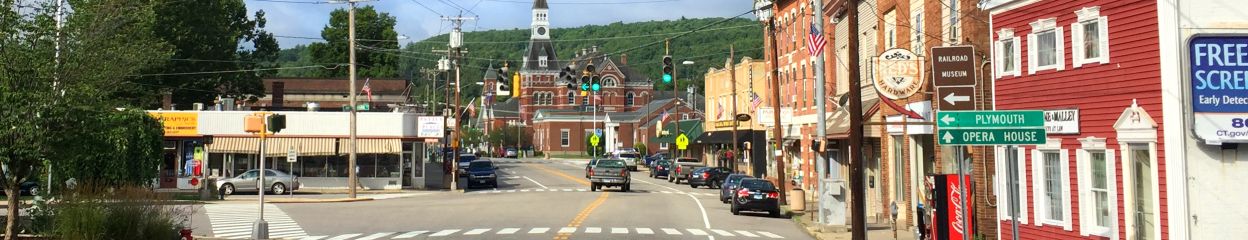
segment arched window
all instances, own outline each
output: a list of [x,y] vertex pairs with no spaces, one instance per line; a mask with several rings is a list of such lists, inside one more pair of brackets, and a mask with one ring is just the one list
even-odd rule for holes
[[633,92],[627,92],[625,96],[625,103],[623,103],[627,106],[632,106],[634,103],[634,96]]
[[574,91],[570,91],[568,92],[567,93],[567,104],[571,105],[575,104],[575,95]]
[[605,87],[615,87],[617,86],[617,82],[615,78],[613,77],[606,77],[603,81],[604,88]]

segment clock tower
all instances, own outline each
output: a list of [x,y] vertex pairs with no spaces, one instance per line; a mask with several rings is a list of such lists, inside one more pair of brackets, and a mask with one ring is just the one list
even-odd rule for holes
[[550,39],[549,19],[548,16],[549,8],[546,0],[535,0],[532,11],[531,31],[531,39]]

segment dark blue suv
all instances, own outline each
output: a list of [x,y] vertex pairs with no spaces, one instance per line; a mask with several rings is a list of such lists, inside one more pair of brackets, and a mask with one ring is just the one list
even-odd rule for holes
[[489,186],[495,188],[498,186],[497,181],[496,167],[488,160],[477,160],[470,162],[466,170],[468,179],[467,184],[467,188],[472,188],[475,186]]
[[750,178],[750,176],[745,174],[732,174],[727,176],[724,180],[720,190],[720,200],[724,203],[728,203],[732,197],[732,195],[736,193],[736,189],[739,185],[741,181],[746,178]]

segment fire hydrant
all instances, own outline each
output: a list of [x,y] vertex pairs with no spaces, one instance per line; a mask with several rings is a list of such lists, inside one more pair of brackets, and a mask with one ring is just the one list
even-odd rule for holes
[[192,230],[187,228],[185,228],[180,230],[181,239],[184,240],[193,240],[192,234]]

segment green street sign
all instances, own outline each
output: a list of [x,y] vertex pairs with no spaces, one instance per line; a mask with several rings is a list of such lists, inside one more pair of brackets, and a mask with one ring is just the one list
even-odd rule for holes
[[592,146],[596,147],[598,146],[600,142],[600,138],[599,135],[595,134],[592,134],[590,138],[590,142]]
[[675,142],[676,146],[677,145],[678,150],[686,150],[689,140],[687,136],[683,133],[681,133],[676,137]]
[[1022,129],[939,129],[937,134],[938,142],[942,145],[1037,145],[1046,143],[1046,131],[1042,128],[1024,128]]
[[1037,110],[1003,110],[1001,111],[938,111],[936,116],[937,126],[940,128],[1044,128],[1044,116],[1043,111]]

